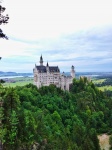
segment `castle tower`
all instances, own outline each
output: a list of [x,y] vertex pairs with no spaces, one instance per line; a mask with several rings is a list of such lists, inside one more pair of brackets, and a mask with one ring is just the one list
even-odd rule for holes
[[40,66],[43,66],[43,59],[41,54],[40,61]]
[[75,73],[74,66],[72,64],[71,70],[71,74],[72,78],[75,78]]

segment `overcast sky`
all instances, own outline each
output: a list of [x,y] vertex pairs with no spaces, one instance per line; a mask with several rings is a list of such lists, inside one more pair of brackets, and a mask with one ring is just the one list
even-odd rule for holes
[[32,72],[36,62],[38,66],[41,53],[44,60],[44,66],[48,60],[50,66],[59,66],[60,70],[66,72],[70,71],[71,65],[75,65],[76,72],[95,71],[112,71],[112,8],[112,0],[28,0],[3,0],[2,5],[6,7],[6,13],[8,13],[10,17],[9,23],[1,27],[6,34],[9,38],[9,40],[0,39],[0,56],[2,56],[2,60],[0,62],[0,71]]

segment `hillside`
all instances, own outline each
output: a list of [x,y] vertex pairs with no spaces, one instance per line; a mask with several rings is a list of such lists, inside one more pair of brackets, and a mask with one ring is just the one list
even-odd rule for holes
[[3,102],[3,109],[1,109],[2,130],[0,130],[1,136],[2,141],[5,149],[12,150],[18,149],[23,150],[30,150],[34,147],[39,147],[36,149],[57,150],[100,150],[99,139],[98,141],[97,135],[105,133],[112,133],[112,124],[111,120],[112,112],[111,110],[112,106],[112,98],[107,96],[102,92],[90,81],[88,81],[86,77],[78,79],[80,80],[74,79],[71,87],[70,92],[64,91],[63,92],[60,88],[56,88],[53,84],[47,87],[41,87],[39,90],[35,85],[30,84],[23,86],[19,86],[14,88],[8,87],[10,88],[3,88],[1,84],[0,88],[1,94],[1,99]]

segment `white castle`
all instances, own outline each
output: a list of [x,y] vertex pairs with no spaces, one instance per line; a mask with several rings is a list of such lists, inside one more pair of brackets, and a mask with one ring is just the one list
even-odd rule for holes
[[43,59],[41,54],[40,60],[40,64],[38,67],[35,63],[35,68],[33,69],[34,79],[34,85],[35,85],[39,88],[43,86],[49,86],[51,84],[57,85],[56,86],[61,88],[63,90],[67,90],[69,91],[70,84],[72,83],[73,79],[74,77],[75,79],[75,73],[74,66],[71,67],[71,74],[70,76],[66,76],[63,71],[62,75],[60,72],[60,68],[59,70],[58,66],[49,66],[48,61],[45,67],[43,64]]

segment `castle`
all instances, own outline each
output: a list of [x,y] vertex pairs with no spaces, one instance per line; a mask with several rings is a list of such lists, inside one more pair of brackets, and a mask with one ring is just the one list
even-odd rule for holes
[[40,64],[38,67],[35,63],[35,68],[33,69],[34,79],[34,84],[39,88],[43,86],[50,86],[48,85],[53,84],[55,85],[63,90],[68,90],[69,92],[69,87],[73,80],[74,77],[75,79],[75,73],[74,66],[71,67],[71,74],[70,76],[66,76],[63,71],[62,75],[60,72],[60,70],[58,66],[49,66],[48,61],[45,67],[43,64],[43,59],[41,54],[40,60]]

